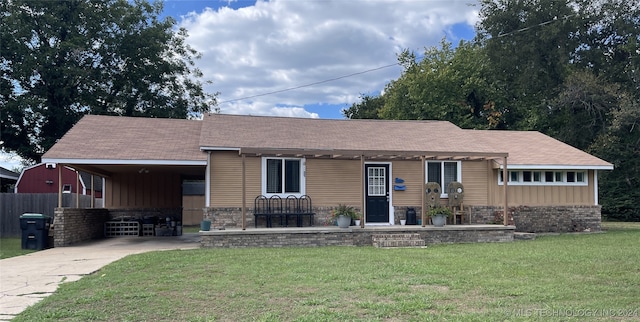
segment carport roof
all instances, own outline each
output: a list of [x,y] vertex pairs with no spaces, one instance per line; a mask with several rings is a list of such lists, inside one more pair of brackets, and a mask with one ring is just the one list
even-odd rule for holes
[[171,165],[206,165],[206,154],[201,152],[198,145],[202,122],[195,120],[131,117],[86,115],[57,142],[42,158],[44,162],[87,164],[148,164]]

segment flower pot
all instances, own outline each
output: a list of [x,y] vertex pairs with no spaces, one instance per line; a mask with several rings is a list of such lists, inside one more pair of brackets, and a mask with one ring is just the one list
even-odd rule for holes
[[406,220],[400,220],[401,225],[406,225]]
[[211,221],[209,220],[204,220],[202,221],[201,222],[201,231],[209,231],[211,226]]
[[447,216],[442,215],[435,215],[430,217],[434,226],[438,227],[442,227],[445,225]]
[[358,219],[355,220],[355,225],[358,226],[360,226],[361,221]]
[[348,228],[351,222],[351,218],[346,216],[340,215],[337,219],[338,226],[341,228]]

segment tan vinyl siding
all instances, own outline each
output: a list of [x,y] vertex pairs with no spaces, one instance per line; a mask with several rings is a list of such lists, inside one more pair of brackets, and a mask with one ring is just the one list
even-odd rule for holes
[[[393,206],[402,206],[419,207],[422,201],[423,181],[423,176],[421,166],[421,161],[393,161],[391,169],[391,186],[390,188],[392,195]],[[406,186],[406,191],[393,191],[394,181],[396,177],[405,180],[402,184]]]
[[[461,161],[462,173],[462,177],[461,181],[464,188],[464,197],[463,204],[468,205],[474,205],[478,206],[483,205],[487,205],[488,202],[487,197],[487,187],[488,167],[487,165],[488,161]],[[442,188],[446,190],[446,187]]]
[[168,208],[181,207],[181,186],[180,175],[175,173],[149,172],[151,173],[125,172],[127,173],[115,173],[107,179],[105,190],[106,194],[105,206],[109,208]]
[[[592,169],[588,171],[588,185],[582,186],[560,185],[509,185],[508,188],[509,193],[508,202],[510,206],[524,205],[531,206],[579,205],[595,205],[594,192],[594,173]],[[493,201],[493,205],[502,206],[504,201],[503,186],[498,186],[497,175],[498,170],[494,170],[490,180],[497,188],[495,193],[490,197]]]
[[[210,188],[211,194],[211,207],[241,207],[242,203],[242,157],[235,151],[223,151],[219,152],[211,152],[211,159]],[[261,158],[257,157],[245,157],[246,184],[246,197],[247,207],[253,207],[253,199],[261,193]]]
[[311,159],[306,159],[306,192],[311,197],[314,206],[334,206],[340,203],[361,207],[361,193],[362,189],[361,176],[361,164],[360,160]]

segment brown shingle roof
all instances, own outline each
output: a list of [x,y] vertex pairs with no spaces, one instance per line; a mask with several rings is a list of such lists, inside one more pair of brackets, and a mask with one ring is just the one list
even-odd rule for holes
[[[612,164],[598,158],[562,142],[536,131],[508,131],[486,130],[462,130],[475,139],[491,146],[498,150],[508,151],[509,155],[508,160],[509,167],[516,166],[543,166],[541,165],[564,167],[573,166],[595,168],[613,168]],[[498,159],[499,164],[503,161]]]
[[206,155],[199,150],[198,142],[202,122],[194,120],[130,117],[86,115],[70,130],[48,151],[43,155],[43,159],[80,159],[103,160],[160,160],[183,161],[206,161]]
[[408,121],[386,120],[344,120],[229,115],[213,114],[205,117],[200,138],[200,146],[208,148],[248,148],[281,149],[333,150],[420,152],[466,152],[491,153],[500,152],[481,142],[476,142],[465,139],[465,133],[452,123],[444,121]]
[[441,121],[348,120],[315,119],[212,114],[205,116],[203,121],[170,119],[121,117],[86,115],[44,155],[43,159],[115,160],[206,161],[206,155],[201,149],[281,150],[330,151],[384,151],[388,153],[414,153],[418,155],[445,156],[449,153],[490,154],[509,153],[508,161],[511,166],[569,166],[603,168],[612,168],[611,164],[538,132],[530,131],[497,131],[463,130],[449,122]]

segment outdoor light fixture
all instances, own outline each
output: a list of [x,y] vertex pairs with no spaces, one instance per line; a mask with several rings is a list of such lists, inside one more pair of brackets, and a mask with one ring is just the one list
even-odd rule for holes
[[142,168],[137,172],[140,174],[145,173],[149,173],[149,170],[146,168]]

